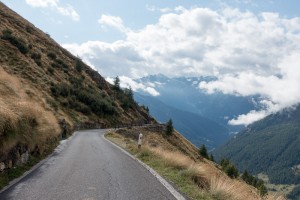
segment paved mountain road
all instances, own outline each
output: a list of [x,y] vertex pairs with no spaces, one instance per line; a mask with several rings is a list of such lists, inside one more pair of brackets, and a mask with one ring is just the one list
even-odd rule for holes
[[106,130],[89,130],[74,133],[71,139],[65,141],[57,148],[52,156],[43,164],[16,184],[4,191],[0,195],[0,200],[54,200],[58,199],[65,200],[143,200],[148,200],[172,200],[176,198],[147,170],[138,163],[116,147],[108,142],[102,137]]

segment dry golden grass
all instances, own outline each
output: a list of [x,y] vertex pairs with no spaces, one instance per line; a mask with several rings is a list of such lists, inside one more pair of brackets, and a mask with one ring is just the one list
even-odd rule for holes
[[[213,199],[224,200],[284,200],[285,198],[279,195],[276,196],[272,195],[261,197],[258,190],[239,179],[232,179],[219,169],[218,165],[215,163],[205,159],[193,159],[199,156],[194,146],[188,147],[189,143],[185,138],[177,133],[171,137],[166,137],[161,133],[144,128],[133,128],[131,129],[123,129],[119,131],[109,133],[107,136],[113,139],[117,144],[142,158],[146,158],[147,162],[156,166],[159,171],[163,167],[172,168],[179,173],[193,182],[197,186],[194,188],[198,188],[197,193],[209,194]],[[139,133],[143,133],[144,139],[141,151],[138,151],[136,145],[136,139]],[[159,160],[160,166],[157,166],[157,160]],[[180,149],[177,145],[182,145]],[[181,183],[179,186],[184,188]],[[197,192],[190,191],[194,194]]]
[[282,196],[276,197],[269,195],[266,197],[261,197],[256,189],[253,187],[240,180],[230,178],[208,161],[196,162],[189,157],[185,155],[178,151],[169,151],[162,148],[161,147],[155,148],[145,145],[143,148],[147,149],[163,159],[166,166],[170,166],[176,168],[183,169],[194,181],[199,187],[199,189],[203,189],[207,190],[217,199],[221,199],[228,200],[226,199],[239,200],[258,200],[262,199],[275,200],[281,200],[285,199]]
[[56,118],[52,112],[46,110],[42,102],[37,101],[37,98],[33,99],[27,95],[24,89],[24,83],[22,84],[17,78],[10,75],[0,68],[0,117],[0,133],[1,145],[0,154],[8,151],[20,142],[26,142],[31,149],[35,146],[33,145],[45,143],[48,138],[55,137],[61,132]]
[[138,152],[136,148],[135,141],[139,133],[143,133],[144,137],[143,145],[141,153],[150,152],[161,159],[162,166],[171,167],[180,171],[186,176],[191,178],[198,187],[200,191],[209,192],[216,199],[223,200],[227,199],[238,200],[284,200],[285,198],[279,195],[269,195],[261,197],[258,190],[252,186],[249,185],[242,180],[238,179],[232,179],[226,175],[223,171],[221,171],[217,164],[205,159],[200,159],[196,147],[190,144],[191,143],[176,131],[171,137],[164,137],[163,132],[157,132],[154,130],[150,130],[146,128],[133,128],[131,129],[123,129],[115,133],[111,133],[114,137],[118,137],[119,140],[132,142],[126,145],[127,149],[130,144],[134,145],[133,150],[129,148],[134,154]]
[[145,147],[148,148],[153,152],[161,157],[163,157],[165,162],[167,162],[164,164],[174,167],[183,168],[187,168],[193,165],[195,162],[188,157],[177,151],[167,151],[161,148],[155,148]]
[[6,128],[11,128],[15,127],[18,120],[18,115],[6,104],[4,102],[1,97],[0,100],[0,117],[1,115],[0,122],[0,137]]

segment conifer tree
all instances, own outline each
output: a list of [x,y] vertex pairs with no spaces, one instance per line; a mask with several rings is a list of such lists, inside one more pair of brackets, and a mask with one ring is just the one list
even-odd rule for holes
[[120,80],[118,76],[117,76],[114,81],[114,87],[116,90],[120,90]]
[[165,134],[168,136],[172,135],[174,130],[173,125],[172,119],[169,119],[169,120],[166,125],[166,129]]
[[199,149],[199,154],[203,157],[207,159],[209,159],[209,157],[207,151],[207,150],[204,144],[203,143]]

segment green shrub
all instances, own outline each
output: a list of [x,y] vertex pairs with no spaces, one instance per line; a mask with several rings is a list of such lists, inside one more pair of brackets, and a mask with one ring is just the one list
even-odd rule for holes
[[227,165],[224,169],[225,173],[230,177],[233,178],[237,178],[239,175],[238,171],[234,165],[232,164]]
[[56,59],[55,62],[57,65],[58,66],[63,69],[68,69],[69,68],[67,64],[63,63],[65,62],[60,59]]
[[61,83],[63,84],[51,86],[51,91],[54,96],[59,97],[59,96],[66,97],[70,94],[70,90],[68,85],[64,83]]
[[31,57],[35,62],[38,66],[41,66],[41,55],[42,54],[38,53],[33,52],[31,55]]
[[221,166],[223,171],[230,177],[233,178],[237,178],[239,175],[239,173],[235,166],[231,163],[230,163],[228,159],[222,159],[220,163]]
[[53,75],[54,73],[54,69],[52,67],[48,67],[48,72]]
[[255,187],[259,190],[261,196],[263,196],[267,194],[267,188],[265,186],[263,181],[261,180],[259,180],[255,177],[249,174],[247,170],[245,170],[241,177],[246,183]]
[[[96,92],[95,91],[79,85],[80,86],[76,87],[69,85],[65,83],[63,83],[56,85],[52,85],[50,89],[54,97],[64,97],[68,99],[68,104],[64,106],[68,106],[75,110],[76,110],[85,114],[91,114],[91,111],[92,112],[97,115],[101,116],[108,115],[112,115],[117,113],[116,109],[112,102],[109,98],[103,98],[101,93],[99,92],[94,93]],[[79,79],[74,78],[71,82],[74,81],[76,82],[80,80]],[[64,101],[60,99],[61,103]]]
[[78,102],[78,101],[75,96],[71,96],[69,99],[68,103],[68,107],[73,109],[84,114],[89,115],[92,113],[90,108],[86,105],[82,103]]
[[1,38],[8,41],[13,45],[18,48],[19,51],[24,54],[28,53],[29,49],[26,44],[26,43],[23,39],[19,38],[16,37],[12,35],[12,31],[10,30],[5,30],[1,32],[3,33],[3,34]]
[[80,58],[76,58],[75,65],[76,70],[79,72],[81,72],[84,68],[84,64]]
[[41,59],[41,55],[42,54],[38,53],[33,52],[31,55],[31,58],[34,59],[40,60]]
[[83,79],[81,78],[77,78],[72,76],[69,78],[69,82],[73,85],[74,88],[80,88],[82,85]]
[[32,34],[34,29],[31,27],[27,25],[26,27],[26,31],[31,34],[31,32]]
[[55,60],[57,56],[56,55],[54,52],[49,52],[47,55],[50,59]]

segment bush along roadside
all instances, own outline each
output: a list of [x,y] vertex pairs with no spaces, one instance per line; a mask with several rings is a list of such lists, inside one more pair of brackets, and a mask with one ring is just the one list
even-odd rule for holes
[[[243,180],[248,184],[258,189],[261,196],[265,196],[268,194],[267,189],[264,183],[264,181],[260,180],[248,173],[248,171],[244,171],[244,173],[240,176],[238,169],[236,168],[234,164],[231,163],[228,159],[224,158],[220,161],[219,165],[220,164],[222,171],[224,171],[230,178],[235,179],[239,178],[239,177]],[[206,148],[204,144],[199,148],[199,155],[208,160],[215,162],[212,154],[209,156]]]
[[224,158],[219,162],[222,168],[222,169],[229,177],[234,178],[239,178],[239,176],[243,180],[248,184],[258,189],[261,196],[266,196],[268,193],[267,189],[263,181],[249,174],[247,170],[245,170],[241,176],[240,175],[237,169],[228,159]]

